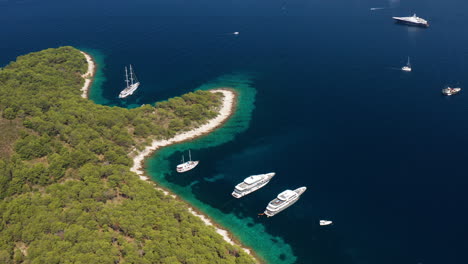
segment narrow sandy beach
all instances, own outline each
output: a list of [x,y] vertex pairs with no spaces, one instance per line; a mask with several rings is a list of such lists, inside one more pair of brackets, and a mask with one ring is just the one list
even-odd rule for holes
[[[210,90],[210,92],[221,92],[224,96],[222,102],[222,106],[219,111],[219,115],[204,125],[201,126],[190,131],[178,134],[172,138],[167,140],[154,140],[151,145],[147,147],[142,151],[137,153],[133,158],[134,164],[131,170],[139,175],[141,180],[152,182],[151,181],[148,176],[144,175],[143,165],[144,159],[158,149],[166,146],[195,138],[209,133],[224,123],[231,115],[234,109],[236,96],[235,92],[228,89],[218,88],[220,89]],[[220,228],[207,216],[198,212],[194,208],[188,207],[189,212],[198,217],[207,225],[214,226],[216,232],[222,236],[226,242],[235,245],[235,243],[227,230]],[[175,198],[177,196],[163,189],[157,188],[162,191],[167,195],[170,195]],[[251,255],[251,251],[241,245],[237,245],[242,247],[245,252]]]
[[130,171],[136,172],[142,180],[146,180],[149,178],[143,175],[143,170],[142,170],[144,158],[156,150],[162,147],[177,143],[191,139],[195,138],[208,133],[219,126],[229,118],[232,113],[235,100],[235,94],[233,91],[225,89],[217,89],[215,90],[210,90],[212,93],[219,92],[223,93],[224,97],[222,101],[222,106],[219,111],[219,115],[204,125],[201,126],[190,131],[178,134],[172,138],[167,140],[157,140],[153,141],[151,145],[147,147],[136,155],[133,157],[134,164]]
[[86,73],[81,76],[85,79],[85,82],[83,86],[80,90],[82,91],[82,93],[81,97],[84,98],[88,98],[88,94],[92,81],[92,77],[94,77],[95,69],[95,64],[90,55],[82,51],[80,51],[85,57],[87,61],[88,67],[88,69]]
[[[228,89],[218,88],[220,89],[210,90],[211,93],[220,92],[224,95],[222,101],[222,105],[217,116],[205,124],[190,131],[178,134],[172,138],[167,140],[154,140],[151,145],[147,147],[142,151],[132,154],[134,165],[130,170],[138,174],[141,180],[151,183],[154,183],[144,173],[143,167],[145,158],[158,149],[162,147],[192,139],[209,133],[224,123],[233,113],[236,102],[236,93],[233,91]],[[221,228],[216,224],[207,216],[198,212],[192,207],[188,206],[188,211],[195,216],[200,218],[206,225],[213,226],[218,234],[222,236],[225,241],[233,245],[238,245],[246,252],[258,260],[251,252],[252,251],[237,243],[236,244],[227,230]],[[88,71],[81,76],[85,79],[85,83],[81,89],[83,98],[88,98],[88,93],[92,82],[92,78],[95,73],[95,63],[90,55],[81,51],[88,63]],[[165,194],[177,198],[175,194],[161,188],[155,188],[160,190]]]

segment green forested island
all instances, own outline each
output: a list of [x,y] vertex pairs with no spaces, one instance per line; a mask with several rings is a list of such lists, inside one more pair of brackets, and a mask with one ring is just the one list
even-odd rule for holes
[[133,161],[127,156],[133,149],[141,149],[155,138],[169,138],[179,132],[198,126],[217,115],[217,110],[221,104],[222,95],[204,91],[197,91],[159,103],[154,106],[148,105],[133,109],[97,105],[80,97],[80,89],[84,82],[81,75],[86,72],[87,64],[85,58],[78,50],[71,47],[62,47],[28,54],[0,69],[0,263],[81,263],[85,264],[148,263],[254,263],[254,259],[237,246],[230,245],[210,227],[188,212],[185,204],[163,194],[151,185],[139,179],[135,173],[128,171]]

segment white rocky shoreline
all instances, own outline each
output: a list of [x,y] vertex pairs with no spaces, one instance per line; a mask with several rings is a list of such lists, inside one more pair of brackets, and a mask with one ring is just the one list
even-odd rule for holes
[[[223,94],[222,105],[217,116],[209,121],[209,122],[197,128],[176,135],[170,139],[164,140],[155,140],[148,146],[144,150],[140,151],[133,155],[133,164],[134,164],[130,170],[138,174],[140,179],[149,183],[153,183],[148,176],[144,175],[144,159],[158,149],[163,147],[196,138],[209,133],[224,123],[233,113],[236,101],[236,93],[228,88],[217,88],[209,91],[214,93],[219,92]],[[256,257],[252,255],[251,250],[237,243],[231,238],[232,236],[227,230],[220,228],[217,224],[213,224],[214,221],[210,219],[207,215],[200,213],[188,205],[188,211],[195,216],[200,218],[206,225],[214,227],[216,232],[222,236],[225,241],[233,245],[238,245],[247,253],[251,255],[256,259]],[[88,98],[88,94],[95,71],[95,64],[90,55],[81,51],[81,53],[85,56],[88,63],[88,71],[81,76],[85,79],[85,83],[81,89],[83,98]],[[176,195],[164,189],[155,187],[165,194],[177,199]]]
[[95,64],[90,55],[82,51],[79,51],[85,56],[88,66],[87,72],[81,76],[85,79],[85,82],[83,86],[80,90],[82,91],[81,97],[84,98],[88,98],[88,94],[92,81],[93,76],[94,78],[95,68]]

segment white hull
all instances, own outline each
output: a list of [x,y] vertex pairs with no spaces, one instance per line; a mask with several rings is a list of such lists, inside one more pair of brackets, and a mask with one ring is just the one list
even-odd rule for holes
[[404,66],[403,68],[402,66],[402,71],[409,72],[413,71],[412,70],[410,67],[406,66]]
[[236,198],[240,198],[253,192],[263,187],[267,184],[268,184],[271,179],[275,174],[276,173],[267,173],[269,174],[265,174],[265,178],[262,180],[260,184],[251,188],[247,190],[239,191],[239,189],[236,193],[236,189],[238,189],[238,186],[242,184],[242,183],[236,186],[235,190],[232,192],[232,196]]
[[137,82],[121,91],[118,97],[121,98],[125,98],[133,94],[138,88],[140,84],[141,83]]
[[305,187],[301,187],[293,191],[297,193],[297,195],[293,199],[283,202],[280,206],[275,208],[274,205],[274,204],[277,199],[274,200],[269,203],[264,213],[266,215],[269,217],[271,217],[275,215],[289,207],[298,201],[302,193],[306,191],[307,188]]
[[451,88],[449,87],[444,89],[443,88],[442,92],[444,95],[449,96],[459,93],[461,90],[461,88]]
[[289,207],[298,201],[300,197],[298,197],[298,198],[290,202],[286,205],[274,211],[267,210],[266,209],[264,213],[269,217],[271,217],[281,212]]
[[320,226],[325,226],[330,225],[334,222],[327,220],[320,220]]
[[196,167],[199,163],[199,161],[188,161],[184,163],[178,165],[176,169],[177,172],[182,173],[191,170]]
[[392,17],[396,22],[405,24],[415,26],[429,27],[429,23],[425,20],[416,16],[417,15],[414,15],[410,17]]

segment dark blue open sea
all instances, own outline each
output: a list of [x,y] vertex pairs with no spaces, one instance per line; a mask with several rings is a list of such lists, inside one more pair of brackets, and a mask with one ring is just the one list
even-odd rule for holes
[[[174,191],[233,232],[237,239],[253,249],[269,263],[368,264],[413,264],[468,263],[468,13],[468,0],[200,0],[194,1],[172,0],[93,0],[71,1],[45,0],[0,0],[0,65],[5,65],[19,55],[51,47],[71,45],[90,52],[99,63],[99,71],[90,98],[100,104],[133,107],[162,100],[194,90],[222,86],[235,87],[240,93],[238,112],[225,126],[210,135],[192,142],[171,146],[156,153],[146,164],[148,173],[162,185]],[[307,190],[296,204],[273,218],[257,218],[268,202],[283,190],[307,185]],[[233,186],[249,175],[272,171],[278,173],[266,187],[240,200],[230,197]],[[122,102],[116,98],[123,85],[123,66],[133,64],[142,85],[133,97]],[[430,21],[431,27],[427,29],[395,25],[390,17],[411,15],[415,13]],[[195,170],[181,175],[174,173],[174,167],[188,148],[201,163]],[[446,98],[440,94],[445,85],[460,85],[464,90],[458,95]],[[398,69],[406,63],[407,56],[411,57],[413,72],[405,74]],[[318,226],[319,219],[333,219],[334,225],[324,227]]]

